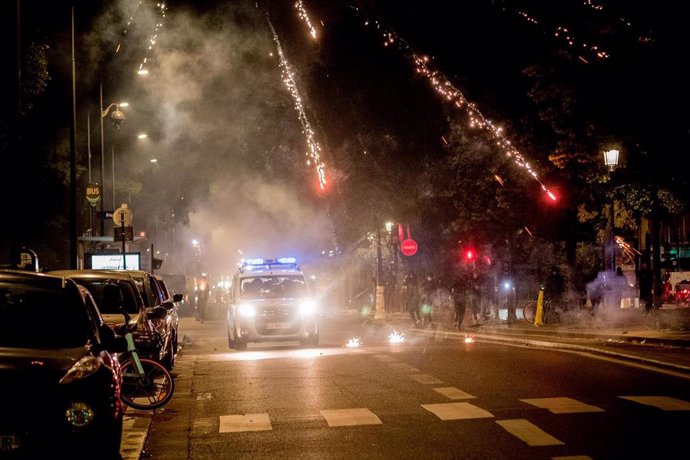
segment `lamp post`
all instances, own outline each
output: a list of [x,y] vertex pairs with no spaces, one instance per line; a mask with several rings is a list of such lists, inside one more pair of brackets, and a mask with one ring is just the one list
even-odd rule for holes
[[389,249],[392,254],[393,260],[392,275],[391,279],[392,283],[390,287],[390,292],[388,294],[387,308],[392,311],[397,308],[398,300],[397,294],[398,270],[398,246],[399,244],[398,237],[394,231],[398,226],[395,222],[386,222],[386,229],[389,234]]
[[[117,129],[119,129],[121,122],[125,120],[126,118],[125,114],[120,110],[120,104],[112,103],[105,109],[103,109],[103,88],[101,83],[100,86],[100,95],[99,99],[100,115],[100,138],[101,162],[100,177],[102,190],[104,190],[104,172],[105,168],[104,137],[104,125],[103,120],[109,113],[112,108],[116,109],[110,114]],[[102,237],[104,234],[104,219],[101,218],[100,231]],[[103,214],[103,206],[104,200],[101,196],[100,205],[100,210]]]
[[615,149],[611,149],[604,152],[604,162],[609,171],[609,179],[611,199],[610,208],[610,267],[611,271],[615,271],[616,267],[615,248],[615,235],[614,233],[615,223],[613,189],[611,174],[618,164],[619,154],[619,150]]

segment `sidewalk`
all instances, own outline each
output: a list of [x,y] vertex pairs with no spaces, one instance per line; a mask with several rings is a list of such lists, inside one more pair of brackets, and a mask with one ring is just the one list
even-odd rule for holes
[[[584,312],[578,317],[566,317],[559,325],[545,325],[537,326],[524,320],[520,311],[517,312],[517,321],[508,325],[506,310],[499,310],[499,317],[473,323],[471,316],[467,311],[461,331],[453,330],[451,312],[443,311],[435,315],[436,330],[462,333],[551,337],[611,340],[623,342],[655,344],[690,348],[690,307],[686,306],[665,305],[647,314],[639,308],[624,308],[601,317],[593,318]],[[412,325],[408,312],[386,313],[385,318],[373,321],[377,322],[391,324],[400,329],[409,329]]]

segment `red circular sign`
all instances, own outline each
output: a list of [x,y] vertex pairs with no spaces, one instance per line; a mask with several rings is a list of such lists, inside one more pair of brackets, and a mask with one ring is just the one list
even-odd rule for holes
[[418,247],[417,243],[412,239],[409,239],[409,238],[402,241],[400,247],[402,253],[407,256],[411,256],[417,253]]

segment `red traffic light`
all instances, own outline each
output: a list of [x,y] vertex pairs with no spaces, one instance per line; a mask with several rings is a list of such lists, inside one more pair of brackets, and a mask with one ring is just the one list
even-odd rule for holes
[[472,249],[468,249],[465,253],[465,258],[468,260],[473,260],[475,256],[475,254],[473,250]]

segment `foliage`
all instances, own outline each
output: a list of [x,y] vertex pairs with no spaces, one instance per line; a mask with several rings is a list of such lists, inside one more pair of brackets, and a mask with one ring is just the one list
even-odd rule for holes
[[48,44],[44,43],[38,43],[31,41],[25,48],[23,54],[21,88],[23,96],[22,100],[24,109],[29,109],[33,108],[36,98],[43,94],[46,89],[51,78],[48,69],[47,53],[49,48]]

